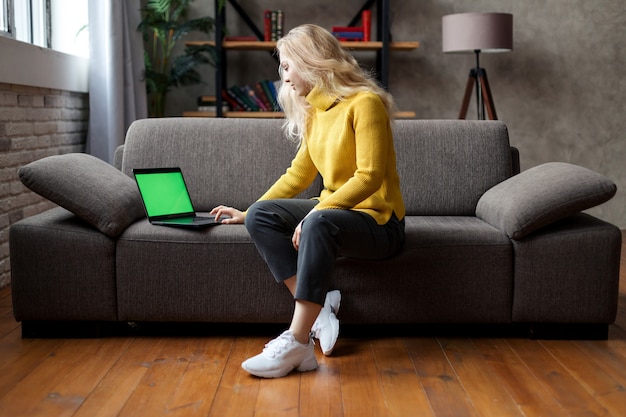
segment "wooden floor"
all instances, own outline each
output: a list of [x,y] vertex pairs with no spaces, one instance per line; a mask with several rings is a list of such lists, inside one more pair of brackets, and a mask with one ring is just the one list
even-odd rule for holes
[[626,416],[626,252],[623,246],[618,319],[611,327],[608,341],[549,341],[510,337],[346,337],[340,338],[333,357],[318,355],[320,367],[317,371],[291,374],[283,379],[267,380],[251,377],[239,367],[242,360],[259,352],[270,335],[245,337],[225,336],[184,337],[158,336],[107,337],[98,339],[22,339],[20,325],[12,318],[10,288],[0,291],[0,416],[92,417],[105,416],[217,416],[356,416],[497,416]]

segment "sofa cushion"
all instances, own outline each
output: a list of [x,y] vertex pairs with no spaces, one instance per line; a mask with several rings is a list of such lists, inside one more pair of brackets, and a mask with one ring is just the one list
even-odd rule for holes
[[18,174],[23,184],[33,191],[70,211],[98,229],[107,236],[116,237],[131,223],[145,215],[137,187],[132,179],[105,162],[91,155],[78,153],[44,157],[20,168]]
[[583,167],[561,162],[550,162],[531,168],[493,187],[482,196],[477,205],[476,216],[505,231],[512,239],[521,239],[544,226],[583,210],[596,206],[611,199],[616,194],[616,185],[609,179],[598,173]]

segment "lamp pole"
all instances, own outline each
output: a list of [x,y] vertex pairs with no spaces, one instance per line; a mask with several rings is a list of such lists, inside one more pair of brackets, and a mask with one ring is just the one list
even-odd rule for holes
[[481,99],[482,95],[482,86],[480,80],[480,72],[481,72],[479,56],[480,56],[480,49],[474,50],[476,58],[476,65],[474,79],[475,77],[476,93],[477,120],[485,120],[484,108],[484,104]]

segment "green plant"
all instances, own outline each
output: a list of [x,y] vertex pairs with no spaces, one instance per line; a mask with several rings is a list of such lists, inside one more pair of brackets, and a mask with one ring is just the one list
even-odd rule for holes
[[[174,48],[179,40],[192,32],[199,32],[210,34],[214,28],[214,18],[207,16],[195,19],[187,20],[187,14],[190,4],[195,0],[148,0],[142,10],[142,18],[138,30],[143,33],[145,48],[144,54],[145,64],[144,76],[146,83],[148,99],[149,117],[164,117],[166,97],[171,88],[183,85],[192,85],[202,83],[202,78],[196,67],[201,64],[216,65],[216,58],[215,49],[213,45],[186,46],[183,53],[173,57]],[[222,8],[225,0],[218,0]]]

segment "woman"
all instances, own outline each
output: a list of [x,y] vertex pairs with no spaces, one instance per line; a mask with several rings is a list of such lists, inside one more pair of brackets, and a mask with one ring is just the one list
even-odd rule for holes
[[[345,51],[333,35],[319,26],[307,24],[295,28],[276,43],[281,65],[279,71],[282,81],[278,99],[286,117],[284,129],[287,136],[299,142],[299,149],[290,166],[266,193],[244,213],[232,207],[218,206],[211,212],[218,217],[229,215],[222,223],[244,223],[277,282],[283,282],[295,298],[294,312],[289,329],[266,345],[262,353],[243,362],[242,367],[251,374],[262,377],[283,377],[293,370],[306,371],[318,368],[310,330],[319,340],[324,354],[330,354],[337,339],[339,328],[335,313],[339,307],[340,295],[338,291],[329,292],[331,275],[338,255],[366,259],[381,259],[392,256],[400,250],[404,241],[404,205],[399,184],[390,120],[393,109],[393,98],[361,69],[353,56]],[[318,173],[322,176],[324,188],[319,197],[309,200],[292,198],[311,185]]]

